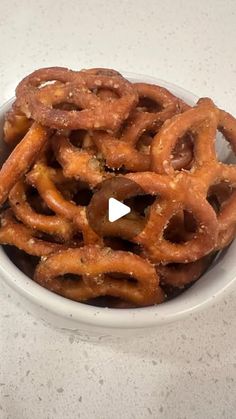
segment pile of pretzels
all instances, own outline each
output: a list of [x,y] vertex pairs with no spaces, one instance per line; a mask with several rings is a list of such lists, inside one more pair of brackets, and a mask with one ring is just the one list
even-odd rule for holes
[[[77,71],[59,67],[40,69],[25,77],[16,88],[16,98],[9,112],[5,115],[4,140],[8,149],[8,156],[0,171],[0,198],[1,210],[0,243],[8,248],[17,248],[15,263],[23,267],[32,259],[31,275],[33,280],[51,291],[76,301],[119,308],[148,306],[161,303],[184,290],[201,276],[211,262],[216,253],[230,244],[236,235],[236,166],[219,161],[215,146],[218,130],[231,147],[232,152],[236,154],[236,120],[228,113],[220,109],[208,98],[202,98],[192,107],[166,89],[157,85],[144,83],[132,83],[115,70],[101,68]],[[88,211],[92,205],[99,206],[99,201],[96,197],[103,181],[117,179],[131,180],[141,187],[142,193],[139,200],[134,201],[135,222],[144,225],[136,234],[126,230],[125,224],[120,231],[113,230],[108,234],[98,234],[89,223]]]

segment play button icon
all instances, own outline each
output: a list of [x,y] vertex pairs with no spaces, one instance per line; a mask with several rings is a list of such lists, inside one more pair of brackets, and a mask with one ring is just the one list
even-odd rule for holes
[[106,180],[97,186],[95,191],[87,208],[87,218],[90,226],[96,234],[102,237],[119,237],[123,239],[129,240],[141,233],[145,226],[147,219],[142,203],[146,200],[146,194],[138,184],[124,176],[117,176]]
[[130,207],[126,205],[114,198],[109,198],[108,211],[108,218],[109,222],[114,222],[121,218],[130,213],[131,209]]

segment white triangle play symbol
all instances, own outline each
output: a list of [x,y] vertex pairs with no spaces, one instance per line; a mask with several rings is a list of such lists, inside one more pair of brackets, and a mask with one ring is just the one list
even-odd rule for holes
[[114,222],[131,212],[131,208],[119,201],[114,198],[109,198],[108,207],[108,218],[110,222]]

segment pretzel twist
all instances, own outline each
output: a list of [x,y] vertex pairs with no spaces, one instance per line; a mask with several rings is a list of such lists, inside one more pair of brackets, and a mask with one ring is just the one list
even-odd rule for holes
[[39,238],[35,237],[35,232],[27,227],[23,224],[19,223],[15,220],[11,211],[7,210],[1,214],[0,241],[1,244],[8,245],[13,245],[27,253],[31,255],[38,256],[46,256],[50,254],[55,252],[60,251],[68,247],[62,244],[51,242],[46,241]]
[[[126,301],[131,302],[139,306],[143,306],[162,302],[164,297],[163,293],[159,285],[158,277],[154,268],[150,263],[139,257],[123,251],[113,251],[109,248],[100,248],[96,246],[92,246],[79,249],[72,249],[58,253],[40,262],[36,270],[34,280],[49,289],[68,298],[78,301],[84,301],[101,296],[111,296],[120,298]],[[115,279],[110,273],[128,274],[137,281],[135,283],[125,279]],[[63,279],[64,274],[70,274],[79,275],[83,278],[77,280]]]
[[57,215],[46,215],[40,214],[33,210],[29,202],[28,203],[26,192],[27,186],[22,179],[13,187],[9,195],[9,200],[13,211],[16,217],[30,228],[34,230],[43,232],[47,234],[53,235],[65,241],[70,240],[73,235],[74,229],[72,224],[64,218]]

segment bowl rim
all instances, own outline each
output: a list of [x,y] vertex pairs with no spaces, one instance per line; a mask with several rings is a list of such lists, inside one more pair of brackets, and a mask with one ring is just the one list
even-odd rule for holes
[[[186,302],[182,295],[189,294],[189,289],[179,296],[160,305],[146,307],[127,309],[121,309],[91,306],[86,304],[70,300],[64,297],[54,293],[36,283],[17,268],[4,251],[3,246],[0,246],[0,278],[19,294],[40,307],[60,317],[67,318],[79,323],[90,325],[95,327],[123,329],[130,329],[147,328],[174,321],[184,317],[208,305],[222,294],[226,289],[230,287],[236,278],[236,266],[228,280],[223,282],[220,288],[213,285],[211,293],[206,293],[205,298],[201,298],[201,292],[196,292],[195,297]],[[181,87],[158,78],[151,76],[124,71],[122,74],[132,81],[140,82],[155,83],[165,87],[191,104],[195,103],[199,98],[192,93]],[[0,108],[0,118],[8,110],[14,99],[14,97],[3,104]]]

